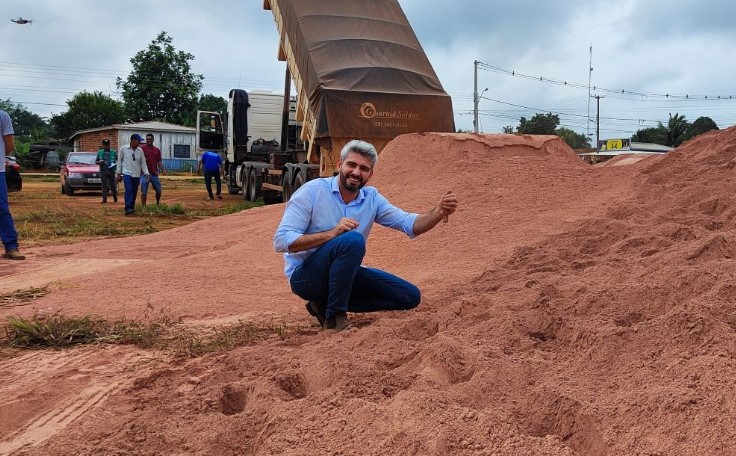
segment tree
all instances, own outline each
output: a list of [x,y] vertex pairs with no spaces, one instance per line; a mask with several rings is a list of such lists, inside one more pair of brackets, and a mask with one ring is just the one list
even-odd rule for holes
[[199,97],[197,101],[196,109],[183,119],[182,125],[191,126],[196,125],[196,110],[203,111],[216,112],[223,116],[227,111],[227,102],[223,97],[219,97],[211,94],[206,94]]
[[535,114],[529,121],[525,117],[521,117],[519,125],[517,128],[517,132],[521,134],[544,135],[551,135],[555,134],[555,130],[559,124],[559,116],[549,113],[547,114]]
[[221,115],[227,112],[227,101],[222,97],[217,96],[210,94],[200,95],[197,105],[197,110],[206,111],[217,112],[221,114]]
[[579,134],[569,129],[561,127],[556,129],[554,133],[566,142],[571,148],[576,149],[583,149],[591,147],[590,140],[583,134]]
[[636,142],[653,143],[657,144],[666,145],[668,132],[666,128],[661,123],[656,127],[652,127],[638,130],[632,137],[632,141]]
[[689,127],[689,124],[683,115],[679,115],[677,112],[674,116],[670,113],[670,117],[666,128],[667,132],[666,141],[667,141],[665,145],[675,147],[679,146],[685,140],[685,134]]
[[715,122],[709,117],[705,117],[701,116],[694,121],[689,127],[685,135],[685,140],[690,139],[705,132],[719,129]]
[[117,88],[122,89],[126,112],[129,119],[135,121],[159,120],[178,124],[191,123],[198,99],[198,94],[202,86],[203,75],[192,73],[189,61],[194,59],[194,55],[181,51],[177,51],[172,45],[172,38],[163,30],[149,45],[147,49],[138,52],[130,61],[133,68],[126,81],[117,78]]
[[503,133],[506,134],[513,134],[514,132],[513,127],[511,126],[504,126],[502,130]]
[[47,138],[53,134],[52,129],[44,119],[28,110],[24,105],[12,102],[10,99],[4,101],[0,99],[0,108],[8,113],[11,117],[16,141],[24,142],[28,143]]
[[80,130],[102,127],[124,122],[126,120],[124,107],[123,103],[110,97],[98,91],[92,92],[83,91],[75,95],[67,101],[68,108],[66,112],[52,115],[51,123],[62,138],[69,138],[76,132]]

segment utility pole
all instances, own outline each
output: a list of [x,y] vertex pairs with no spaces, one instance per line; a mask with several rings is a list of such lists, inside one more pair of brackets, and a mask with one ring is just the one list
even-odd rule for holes
[[596,98],[597,102],[596,123],[596,151],[600,150],[599,142],[600,130],[600,99],[605,97],[600,95],[596,95],[592,98]]
[[474,109],[473,113],[474,115],[473,122],[474,132],[478,134],[478,103],[479,103],[477,78],[478,66],[478,61],[474,59]]
[[592,43],[589,48],[589,73],[588,90],[589,94],[588,105],[588,117],[586,136],[588,139],[590,136],[589,127],[590,121],[591,123],[590,116],[590,107],[591,89],[592,73],[593,69],[592,64]]
[[473,121],[474,133],[479,133],[479,112],[478,108],[479,106],[479,102],[483,95],[489,88],[485,88],[479,95],[478,92],[478,81],[477,74],[479,61],[475,60],[474,63],[474,98]]

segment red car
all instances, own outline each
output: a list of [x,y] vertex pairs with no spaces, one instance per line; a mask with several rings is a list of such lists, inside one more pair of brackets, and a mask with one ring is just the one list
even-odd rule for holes
[[101,174],[99,170],[99,165],[95,164],[97,152],[70,152],[65,161],[61,166],[60,172],[61,190],[62,194],[73,195],[76,190],[91,191],[101,191],[102,187],[102,183]]

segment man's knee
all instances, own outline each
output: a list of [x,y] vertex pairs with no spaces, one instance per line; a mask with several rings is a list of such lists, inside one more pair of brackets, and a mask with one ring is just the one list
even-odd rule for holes
[[412,309],[416,307],[420,304],[421,298],[421,293],[419,289],[414,284],[409,284],[405,292],[405,300],[406,298],[405,305],[407,310]]
[[362,257],[365,254],[366,246],[364,237],[358,231],[350,231],[338,236],[335,240],[342,252],[361,254]]

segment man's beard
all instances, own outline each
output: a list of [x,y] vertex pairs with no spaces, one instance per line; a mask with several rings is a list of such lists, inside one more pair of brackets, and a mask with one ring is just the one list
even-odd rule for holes
[[356,178],[360,181],[356,184],[354,184],[348,181],[349,175],[344,173],[340,173],[340,178],[343,185],[347,190],[353,192],[357,191],[365,185],[365,183],[361,177]]

